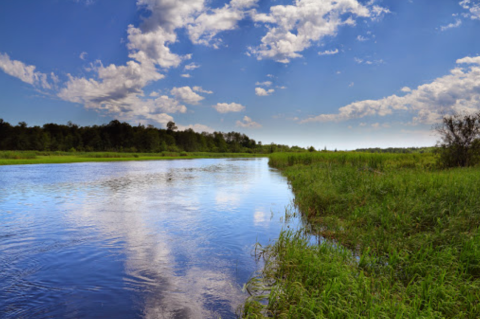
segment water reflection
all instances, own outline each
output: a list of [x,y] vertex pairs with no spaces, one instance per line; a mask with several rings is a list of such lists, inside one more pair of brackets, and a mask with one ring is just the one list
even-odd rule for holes
[[3,187],[0,194],[0,310],[8,319],[25,316],[48,317],[103,317],[188,318],[234,317],[235,308],[246,298],[240,288],[258,267],[251,255],[252,246],[257,240],[264,244],[277,235],[283,225],[278,221],[292,197],[284,178],[277,172],[268,168],[267,159],[232,160],[220,159],[201,160],[21,166],[0,166],[0,183]]

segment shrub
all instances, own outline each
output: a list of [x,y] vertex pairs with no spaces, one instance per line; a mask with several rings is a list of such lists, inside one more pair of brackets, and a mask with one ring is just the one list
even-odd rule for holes
[[437,153],[439,154],[438,161],[439,166],[444,167],[462,167],[475,165],[479,162],[480,156],[480,112],[473,114],[456,114],[444,116],[441,124],[436,126],[436,131],[441,135],[441,143],[439,141]]

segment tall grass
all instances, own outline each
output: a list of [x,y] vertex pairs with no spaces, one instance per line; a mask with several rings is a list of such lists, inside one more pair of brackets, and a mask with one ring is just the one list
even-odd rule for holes
[[145,160],[180,159],[211,158],[227,158],[250,157],[261,157],[266,156],[261,154],[241,153],[222,153],[194,152],[190,153],[184,152],[141,153],[107,152],[63,152],[57,151],[53,152],[43,151],[0,151],[0,165],[31,164],[69,163],[80,162],[109,161],[122,161]]
[[[480,318],[480,168],[435,170],[432,154],[346,154],[322,153],[300,155],[274,154],[270,160],[271,165],[282,168],[291,183],[297,207],[308,219],[318,235],[326,239],[322,244],[310,246],[304,237],[290,232],[283,233],[278,241],[264,250],[267,261],[264,271],[256,278],[268,286],[268,304],[265,308],[254,297],[248,301],[243,311],[244,317],[260,317],[270,315],[289,318],[356,318],[360,317],[379,318]],[[255,280],[252,280],[250,290],[255,291]]]

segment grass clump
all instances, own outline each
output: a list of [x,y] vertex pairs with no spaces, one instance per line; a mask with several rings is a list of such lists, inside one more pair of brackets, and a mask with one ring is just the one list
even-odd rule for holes
[[[267,305],[263,305],[253,296],[245,305],[243,316],[251,318],[270,315],[275,317],[298,318],[480,318],[480,308],[480,168],[439,170],[434,167],[434,157],[429,154],[346,154],[312,153],[299,155],[275,154],[271,156],[270,164],[281,168],[289,180],[295,195],[295,203],[318,235],[325,239],[321,244],[311,245],[299,234],[283,233],[278,241],[265,249],[266,266],[258,278],[267,289]],[[250,289],[254,295],[262,291],[253,285]]]

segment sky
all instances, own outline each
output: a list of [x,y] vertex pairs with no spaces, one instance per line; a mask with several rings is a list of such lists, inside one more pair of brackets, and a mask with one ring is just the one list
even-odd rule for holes
[[432,128],[446,114],[453,112],[474,112],[480,110],[480,0],[114,0],[1,0],[0,8],[0,118],[13,124],[23,121],[32,126],[53,123],[65,124],[70,121],[79,125],[100,125],[116,119],[135,125],[153,125],[163,129],[169,121],[174,121],[181,130],[241,132],[261,142],[344,150],[368,147],[433,146],[438,139]]

